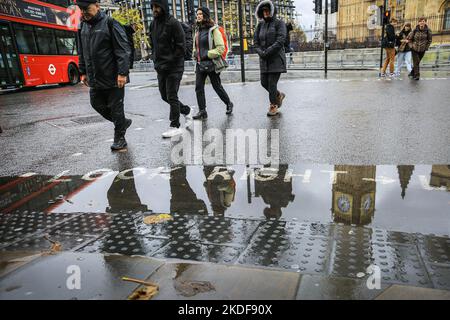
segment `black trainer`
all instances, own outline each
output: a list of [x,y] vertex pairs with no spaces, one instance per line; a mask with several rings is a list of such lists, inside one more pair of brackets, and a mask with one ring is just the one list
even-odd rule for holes
[[233,110],[233,106],[234,106],[232,102],[231,102],[227,105],[226,110],[226,114],[229,115],[231,114]]
[[199,111],[196,115],[193,116],[194,121],[195,120],[202,120],[207,119],[208,115],[207,117],[207,112],[204,110]]
[[111,146],[111,150],[116,151],[121,150],[127,147],[127,143],[124,136],[122,135],[114,139],[114,143]]

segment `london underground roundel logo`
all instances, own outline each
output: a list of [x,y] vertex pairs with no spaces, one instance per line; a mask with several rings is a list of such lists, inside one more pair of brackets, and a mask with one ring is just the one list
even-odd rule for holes
[[48,68],[49,73],[52,75],[54,75],[56,72],[56,67],[52,64],[50,64]]

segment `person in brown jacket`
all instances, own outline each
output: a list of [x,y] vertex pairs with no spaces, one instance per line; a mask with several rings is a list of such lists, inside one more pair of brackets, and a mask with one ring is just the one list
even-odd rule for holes
[[407,39],[409,45],[411,49],[413,61],[413,76],[415,80],[420,80],[420,70],[419,65],[426,52],[429,48],[432,42],[432,31],[428,27],[426,18],[422,17],[419,19],[419,23],[413,31],[409,35]]

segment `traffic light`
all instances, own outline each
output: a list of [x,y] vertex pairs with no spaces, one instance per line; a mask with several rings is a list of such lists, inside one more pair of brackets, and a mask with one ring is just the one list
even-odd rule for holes
[[322,0],[313,0],[314,6],[314,7],[313,11],[317,14],[321,15],[322,13]]
[[331,0],[331,14],[336,13],[338,10],[338,0]]
[[390,20],[391,16],[391,11],[392,10],[388,9],[384,11],[383,20],[383,24],[388,24]]

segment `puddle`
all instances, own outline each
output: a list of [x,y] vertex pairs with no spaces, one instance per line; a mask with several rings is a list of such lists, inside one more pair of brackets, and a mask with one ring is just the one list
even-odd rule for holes
[[195,214],[236,218],[263,219],[273,218],[294,221],[308,221],[324,223],[335,222],[404,232],[443,235],[450,235],[450,165],[355,166],[351,165],[281,165],[275,168],[267,168],[259,166],[233,166],[229,167],[207,166],[193,166],[170,168],[136,168],[118,172],[104,169],[81,176],[71,176],[66,172],[61,176],[28,175],[12,177],[0,177],[0,222],[10,213],[43,212],[53,215],[77,213],[146,213]]

